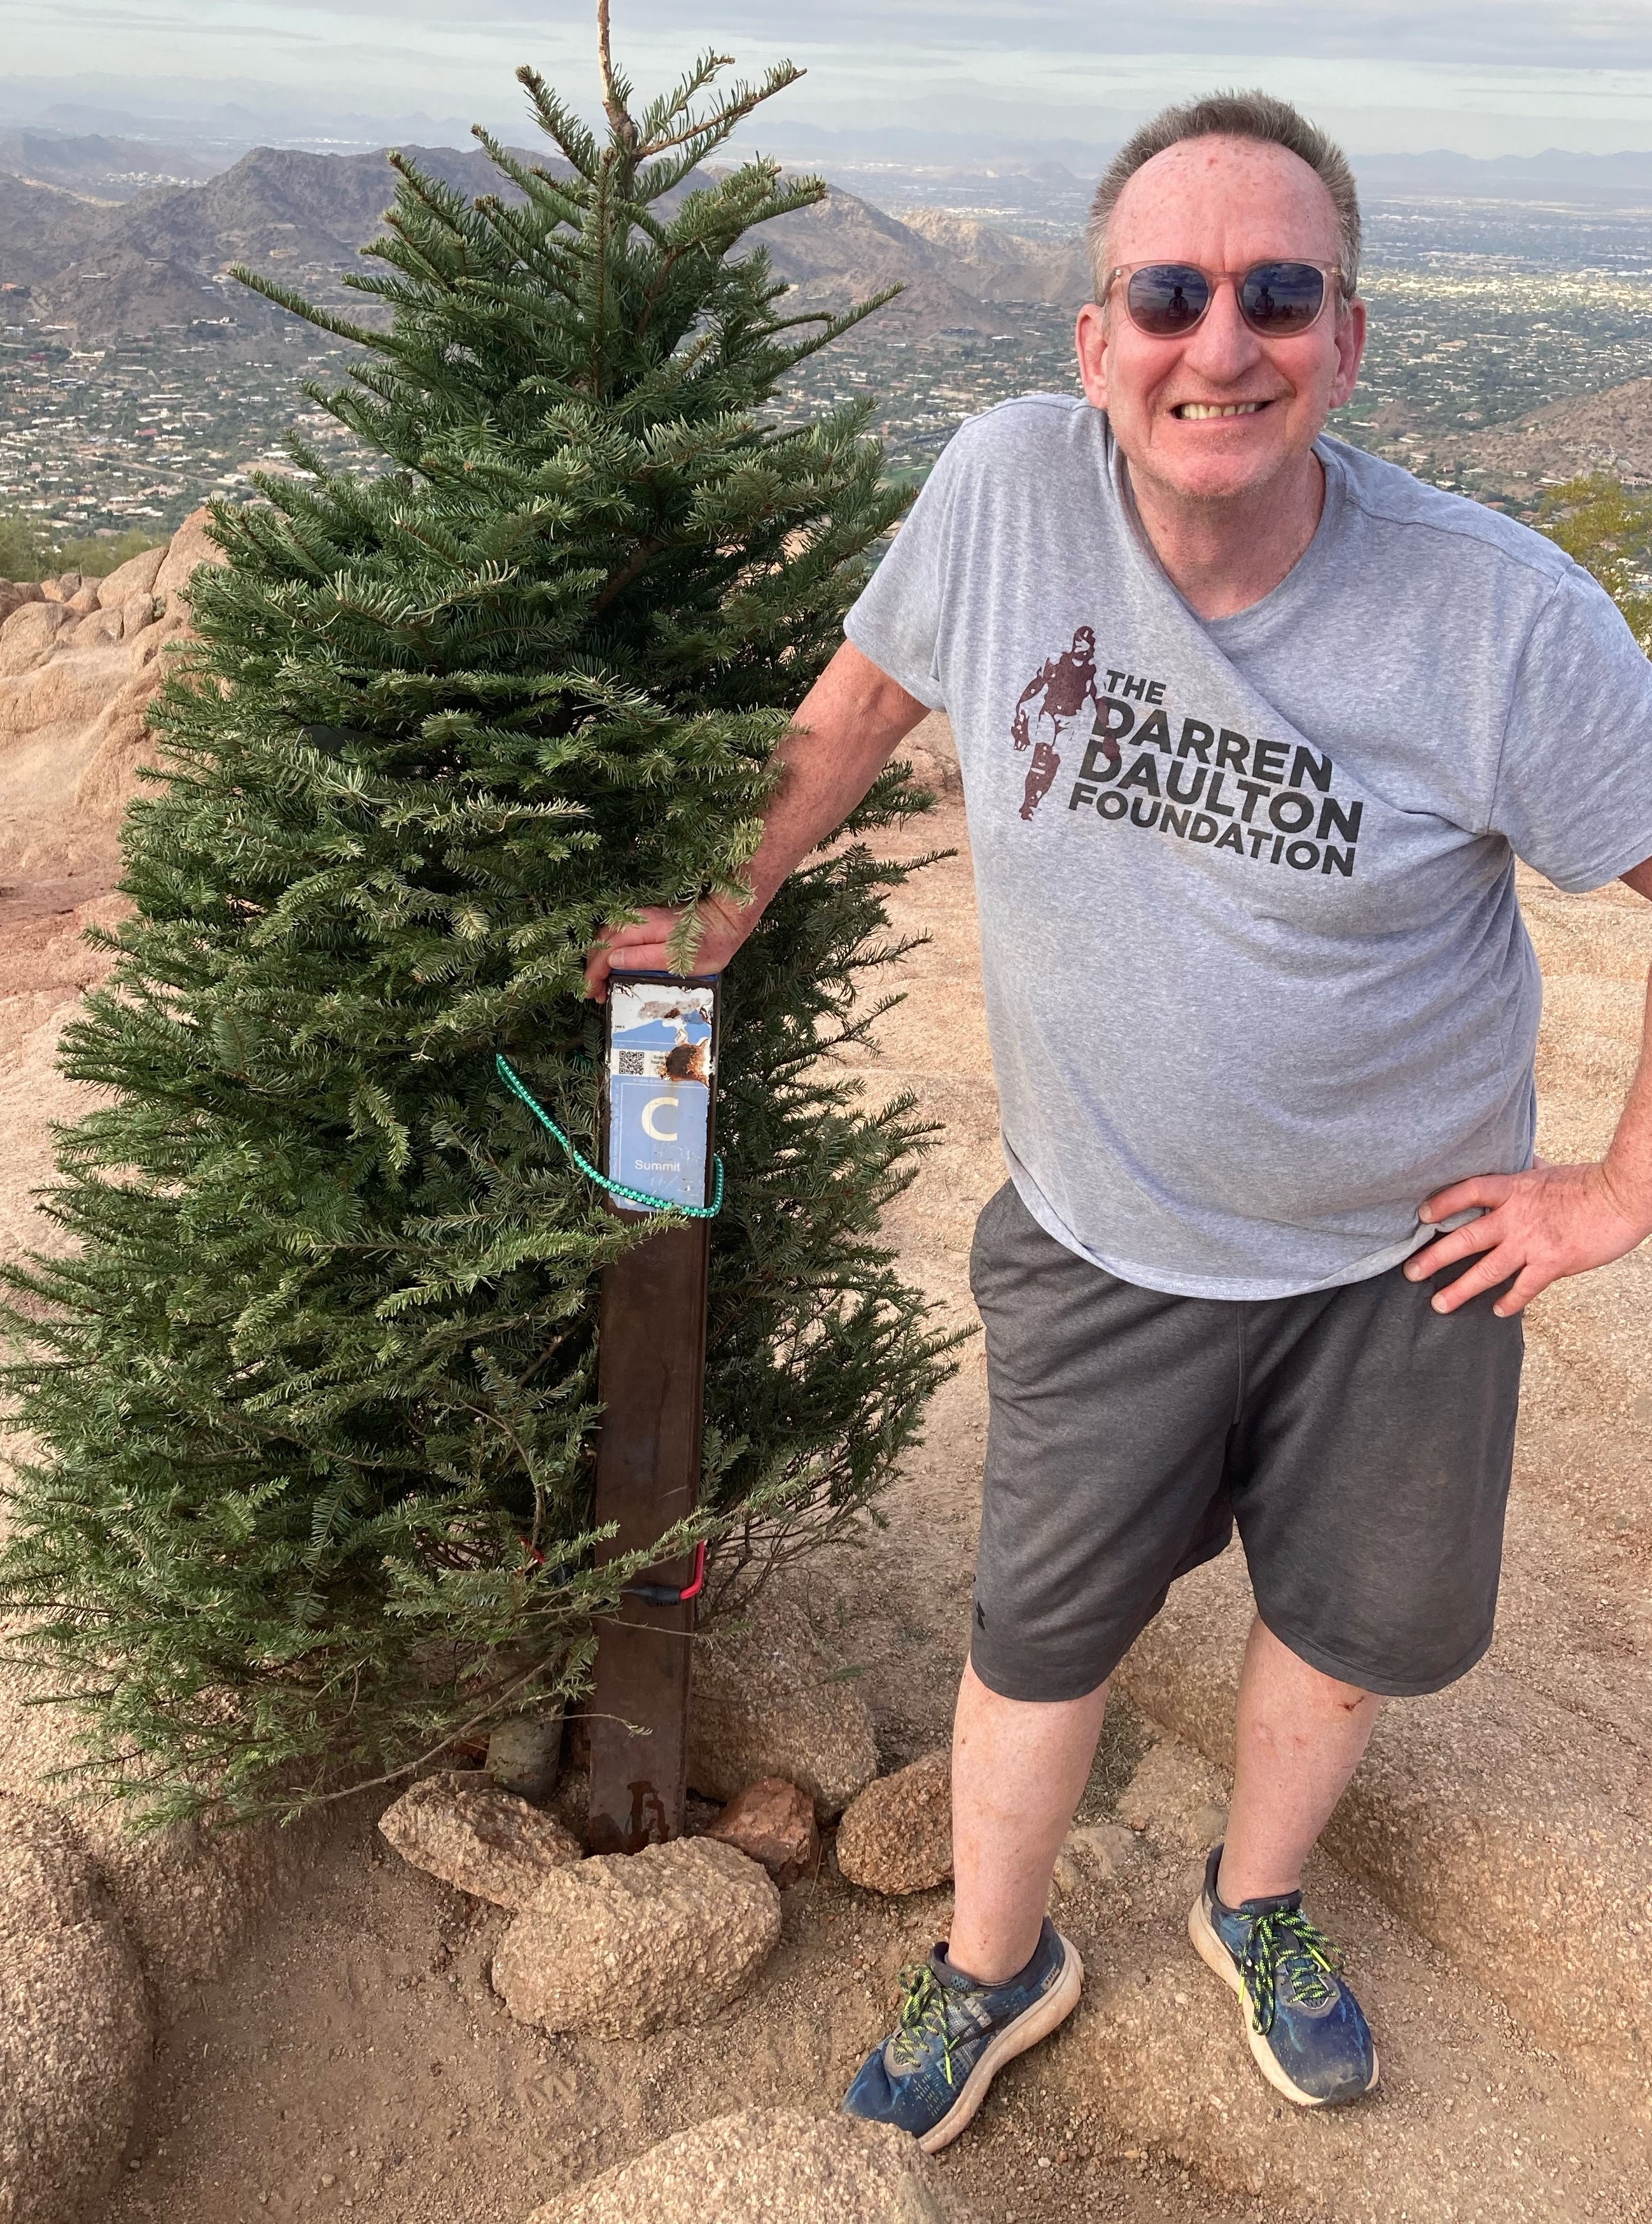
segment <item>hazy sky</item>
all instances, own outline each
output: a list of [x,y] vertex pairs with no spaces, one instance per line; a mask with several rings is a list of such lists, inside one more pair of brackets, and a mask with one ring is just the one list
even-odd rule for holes
[[[702,43],[726,47],[749,72],[787,54],[810,73],[774,117],[841,130],[879,125],[1094,142],[1117,136],[1124,117],[1218,83],[1261,83],[1298,99],[1362,151],[1449,145],[1467,152],[1652,148],[1652,0],[613,0],[616,46],[643,86],[653,87]],[[0,0],[0,60],[15,103],[18,79],[73,80],[106,102],[151,107],[157,100],[297,98],[327,113],[511,116],[513,65],[532,59],[569,93],[587,99],[593,90],[591,0],[77,0],[68,7]]]

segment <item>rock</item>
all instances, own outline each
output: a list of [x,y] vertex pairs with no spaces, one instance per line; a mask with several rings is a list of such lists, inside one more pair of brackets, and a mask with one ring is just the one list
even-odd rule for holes
[[[1557,1564],[1541,1586],[1512,1550],[1504,1572],[1498,1646],[1472,1676],[1426,1700],[1384,1708],[1365,1756],[1324,1831],[1322,1848],[1510,2008],[1542,2044],[1575,2058],[1616,2088],[1652,2027],[1652,1967],[1643,1929],[1652,1912],[1652,1861],[1642,1769],[1626,1765],[1627,1735],[1588,1688],[1553,1695],[1565,1671],[1552,1630],[1586,1560]],[[1166,1608],[1120,1666],[1120,1681],[1140,1706],[1224,1768],[1230,1766],[1235,1689],[1252,1606],[1242,1554],[1233,1551],[1176,1583]],[[1612,1673],[1632,1693],[1641,1663],[1629,1653]],[[1195,1812],[1178,1825],[1178,1843],[1198,1851]],[[1523,1624],[1534,1633],[1522,1675],[1515,1642]],[[1643,2081],[1630,2081],[1637,2110],[1652,2115]],[[1596,1683],[1617,1696],[1610,1678],[1597,1666]]]
[[74,616],[61,601],[54,600],[19,604],[0,627],[0,677],[18,676],[27,672],[47,658],[60,634],[74,624]]
[[822,1652],[800,1610],[783,1602],[764,1602],[760,1624],[741,1635],[707,1633],[695,1640],[687,1782],[708,1798],[728,1803],[745,1786],[768,1777],[781,1777],[807,1790],[823,1822],[836,1816],[877,1773],[877,1748],[871,1722],[858,1690]]
[[527,2224],[631,2224],[645,2215],[652,2224],[970,2224],[970,2217],[911,2139],[891,2126],[836,2115],[813,2118],[797,2109],[745,2107],[678,2132],[632,2161],[612,2168],[533,2213]]
[[134,591],[121,603],[113,606],[104,605],[118,624],[118,631],[114,634],[115,638],[129,640],[151,624],[155,616],[154,597],[148,591]]
[[73,594],[66,597],[66,606],[79,616],[88,615],[98,607],[99,582],[93,580],[85,583],[75,591]]
[[747,1787],[730,1802],[703,1835],[734,1847],[765,1867],[782,1891],[814,1873],[819,1861],[820,1842],[811,1798],[798,1786],[779,1778],[768,1778]]
[[379,1830],[404,1859],[468,1894],[513,1910],[537,1908],[545,1878],[583,1858],[583,1848],[562,1823],[495,1784],[487,1771],[443,1772],[419,1780],[387,1810],[379,1822]]
[[192,2003],[199,1985],[216,1980],[234,1965],[257,1920],[312,1883],[318,1851],[330,1833],[371,1826],[350,1802],[324,1809],[293,1824],[262,1823],[224,1831],[188,1822],[136,1836],[123,1805],[90,1802],[71,1780],[53,1781],[54,1773],[83,1760],[77,1715],[68,1707],[33,1703],[45,1692],[62,1690],[61,1677],[0,1659],[0,1790],[68,1814],[78,1842],[95,1863],[126,1936],[136,1950],[158,2020],[163,2027]]
[[558,1705],[551,1714],[515,1716],[500,1724],[489,1737],[486,1772],[500,1788],[538,1805],[551,1798],[559,1777],[563,1730],[563,1710]]
[[491,1981],[514,2019],[552,2031],[578,2031],[610,2038],[642,2038],[665,2027],[706,2022],[741,1991],[778,1943],[781,1926],[779,1894],[762,1868],[731,1847],[701,1837],[647,1847],[634,1855],[598,1856],[545,1875],[533,1911],[517,1915],[495,1955]]
[[839,1868],[848,1881],[886,1894],[910,1893],[936,1887],[951,1878],[953,1863],[950,1804],[950,1753],[943,1748],[867,1786],[846,1810],[837,1832],[836,1854]]
[[[1349,2109],[1292,2109],[1256,2072],[1235,1998],[1191,1958],[1185,1923],[1203,1864],[1185,1835],[1188,1821],[1223,1793],[1217,1771],[1174,1738],[1153,1747],[1149,1782],[1127,1789],[1121,1810],[1160,1816],[1127,1879],[1128,1909],[1116,1902],[1102,1920],[1106,1962],[1059,2043],[1034,2056],[1040,2120],[1055,2125],[1075,2114],[1126,2150],[1154,2151],[1192,2169],[1199,2193],[1168,2202],[1172,2219],[1209,2214],[1277,2223],[1306,2216],[1356,2224],[1628,2224],[1645,2208],[1649,2142],[1632,2125],[1644,2078],[1622,2073],[1592,2094],[1529,2044],[1488,1996],[1473,1960],[1434,1953],[1321,1854],[1310,1856],[1306,1879],[1308,1909],[1346,1953],[1349,1976],[1377,2027],[1387,2096]],[[1046,2206],[1014,2200],[1024,2224],[1045,2217]],[[1151,2198],[1132,2213],[1153,2215]]]
[[210,510],[204,506],[192,513],[177,529],[152,582],[152,593],[161,597],[179,597],[186,602],[190,579],[198,567],[203,564],[221,565],[226,561],[223,552],[207,534],[211,521]]
[[154,593],[155,581],[167,549],[163,544],[136,556],[107,574],[98,584],[99,606],[105,610],[123,607],[129,597],[141,593],[148,597]]
[[0,1795],[0,2216],[20,2224],[85,2224],[111,2188],[132,2124],[152,2047],[151,2019],[136,1955],[105,1899],[98,1873],[66,1819],[27,1799]]
[[151,550],[97,583],[78,580],[74,594],[96,584],[98,607],[80,617],[54,582],[0,593],[0,882],[13,891],[33,881],[73,879],[88,891],[111,887],[120,873],[119,823],[142,767],[154,761],[154,743],[145,730],[146,715],[166,666],[165,647],[186,632],[188,603],[180,593],[158,616],[152,591],[169,556],[176,582],[186,582],[201,561],[222,561],[221,553],[205,540],[198,520],[182,529],[173,550]]
[[1101,1823],[1077,1827],[1070,1830],[1056,1861],[1054,1880],[1056,1890],[1064,1894],[1075,1891],[1086,1874],[1103,1882],[1120,1877],[1141,1853],[1141,1840],[1129,1829],[1115,1824]]
[[36,583],[19,582],[0,579],[0,625],[16,610],[29,602],[38,602],[43,599],[41,590]]
[[1100,1823],[1075,1828],[1069,1834],[1065,1846],[1102,1880],[1120,1876],[1140,1855],[1142,1848],[1140,1836],[1119,1824]]

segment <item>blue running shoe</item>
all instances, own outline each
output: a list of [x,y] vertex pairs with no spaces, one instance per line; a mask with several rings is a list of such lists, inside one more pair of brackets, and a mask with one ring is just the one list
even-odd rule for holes
[[1340,1960],[1336,1949],[1301,1912],[1302,1892],[1247,1901],[1231,1910],[1217,1898],[1216,1883],[1222,1848],[1219,1843],[1209,1854],[1201,1893],[1189,1913],[1189,1937],[1201,1957],[1238,1995],[1252,2054],[1269,2082],[1292,2101],[1304,2107],[1339,2105],[1358,2099],[1378,2086],[1379,2072],[1375,2046],[1367,2022],[1352,1991],[1335,1976]]
[[996,1986],[984,1986],[952,1968],[940,1943],[925,1962],[904,1969],[898,2027],[862,2065],[842,2102],[843,2113],[893,2125],[914,2136],[925,2153],[935,2154],[961,2134],[977,2113],[998,2070],[1051,2032],[1076,2006],[1084,1974],[1078,1953],[1045,1918],[1036,1952],[1020,1973]]

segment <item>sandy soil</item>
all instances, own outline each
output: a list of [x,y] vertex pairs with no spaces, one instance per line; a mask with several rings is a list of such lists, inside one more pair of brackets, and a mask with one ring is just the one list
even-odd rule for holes
[[[367,1827],[355,1827],[318,1858],[305,1902],[265,1928],[228,1981],[204,1993],[162,2043],[144,2126],[108,2214],[109,2224],[232,2224],[347,2215],[381,2224],[519,2224],[537,2202],[684,2125],[747,2101],[832,2107],[857,2062],[886,2027],[899,1969],[946,1930],[946,1893],[888,1905],[845,1885],[831,1868],[786,1895],[785,1940],[751,1993],[716,2022],[640,2045],[546,2038],[513,2024],[487,1984],[489,1956],[504,1918],[404,1867]],[[1643,1614],[1643,1555],[1652,1542],[1645,1437],[1652,1421],[1643,1365],[1645,1260],[1630,1260],[1601,1288],[1538,1309],[1513,1545],[1527,1576],[1559,1582],[1586,1648],[1616,1646],[1628,1750],[1644,1745],[1643,1646],[1625,1642],[1620,1610]],[[810,1570],[805,1602],[822,1635],[860,1668],[887,1766],[943,1743],[965,1643],[985,1421],[984,1369],[978,1343],[936,1404],[926,1443],[891,1496],[890,1525],[864,1551]],[[928,871],[901,900],[902,920],[931,935],[907,967],[908,1002],[889,1020],[867,1082],[878,1093],[910,1084],[946,1126],[918,1183],[891,1216],[909,1268],[958,1319],[970,1317],[964,1268],[974,1212],[1001,1178],[981,1018],[973,898],[960,808],[951,803],[920,832],[962,853]],[[993,2224],[1282,2215],[1279,2202],[1230,2201],[1133,2145],[1091,2106],[1059,2043],[1003,2076],[979,2126],[945,2164]],[[1607,1096],[1625,1080],[1652,921],[1626,894],[1564,900],[1534,886],[1530,907],[1555,986],[1546,1044],[1552,1149],[1598,1147]],[[0,1088],[55,1090],[46,1054],[65,1007],[88,975],[71,927],[98,910],[95,890],[25,918],[0,990]],[[1095,1972],[1176,1949],[1164,1912],[1185,1886],[1186,1845],[1144,1838],[1163,1889],[1132,1899],[1115,1886],[1078,1888],[1059,1911]],[[1084,1812],[1108,1815],[1154,1734],[1124,1702],[1113,1715]],[[1606,1529],[1590,1513],[1605,1488],[1626,1514]],[[1587,1598],[1564,1576],[1586,1548]],[[1210,1985],[1194,1964],[1175,1981]]]

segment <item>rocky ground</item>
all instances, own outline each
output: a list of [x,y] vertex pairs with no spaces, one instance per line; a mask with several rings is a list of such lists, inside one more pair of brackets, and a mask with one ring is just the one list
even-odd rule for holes
[[[1060,1880],[1056,1913],[1086,1958],[1086,1998],[1056,2039],[1002,2077],[976,2128],[931,2174],[947,2208],[996,2224],[1108,2219],[1495,2220],[1652,2217],[1646,2170],[1652,1862],[1648,1849],[1649,1643],[1648,1259],[1644,1254],[1542,1298],[1529,1317],[1530,1362],[1500,1637],[1488,1662],[1453,1693],[1390,1709],[1311,1877],[1313,1905],[1342,1940],[1384,2044],[1384,2086],[1368,2105],[1325,2119],[1288,2111],[1255,2076],[1231,2000],[1191,1955],[1181,1927],[1205,1844],[1222,1826],[1226,1724],[1245,1615],[1242,1567],[1233,1554],[1183,1585],[1130,1661]],[[887,2019],[899,1968],[946,1931],[946,1887],[889,1897],[845,1882],[833,1853],[779,1897],[781,1941],[747,1992],[703,2024],[640,2039],[545,2034],[512,2020],[489,1977],[509,1914],[408,1866],[360,1814],[307,1841],[223,1849],[175,1839],[138,1855],[79,1815],[97,1877],[53,1872],[51,1921],[113,1963],[136,1955],[118,1999],[146,2004],[141,2090],[112,2197],[65,2215],[65,2224],[232,2224],[340,2215],[390,2224],[520,2224],[539,2205],[598,2224],[623,2194],[564,2208],[571,2188],[705,2120],[750,2105],[826,2114]],[[95,963],[76,936],[112,902],[109,821],[87,780],[111,692],[148,684],[143,632],[182,623],[174,594],[129,640],[107,641],[82,610],[19,672],[10,629],[0,640],[0,794],[11,806],[0,876],[0,1084],[9,1133],[0,1241],[15,1251],[30,1235],[26,1192],[47,1166],[45,1121],[74,1109],[51,1049]],[[886,1772],[939,1747],[964,1648],[986,1411],[980,1346],[968,1349],[865,1553],[817,1564],[788,1603],[867,1706]],[[865,1079],[873,1091],[913,1087],[945,1133],[891,1221],[909,1268],[961,1320],[973,1216],[999,1179],[962,808],[951,792],[920,839],[955,849],[901,898],[902,922],[928,932]],[[1548,979],[1542,1148],[1552,1157],[1599,1149],[1630,1071],[1652,938],[1652,913],[1622,889],[1567,899],[1533,881],[1523,894]],[[51,1742],[9,1694],[0,1696],[0,1785],[34,1828]],[[820,2203],[819,2215],[933,2215],[917,2192],[880,2211]],[[917,737],[943,787],[951,784],[939,722]],[[62,2076],[31,2044],[24,2069]],[[558,1796],[577,1823],[577,1772]]]

